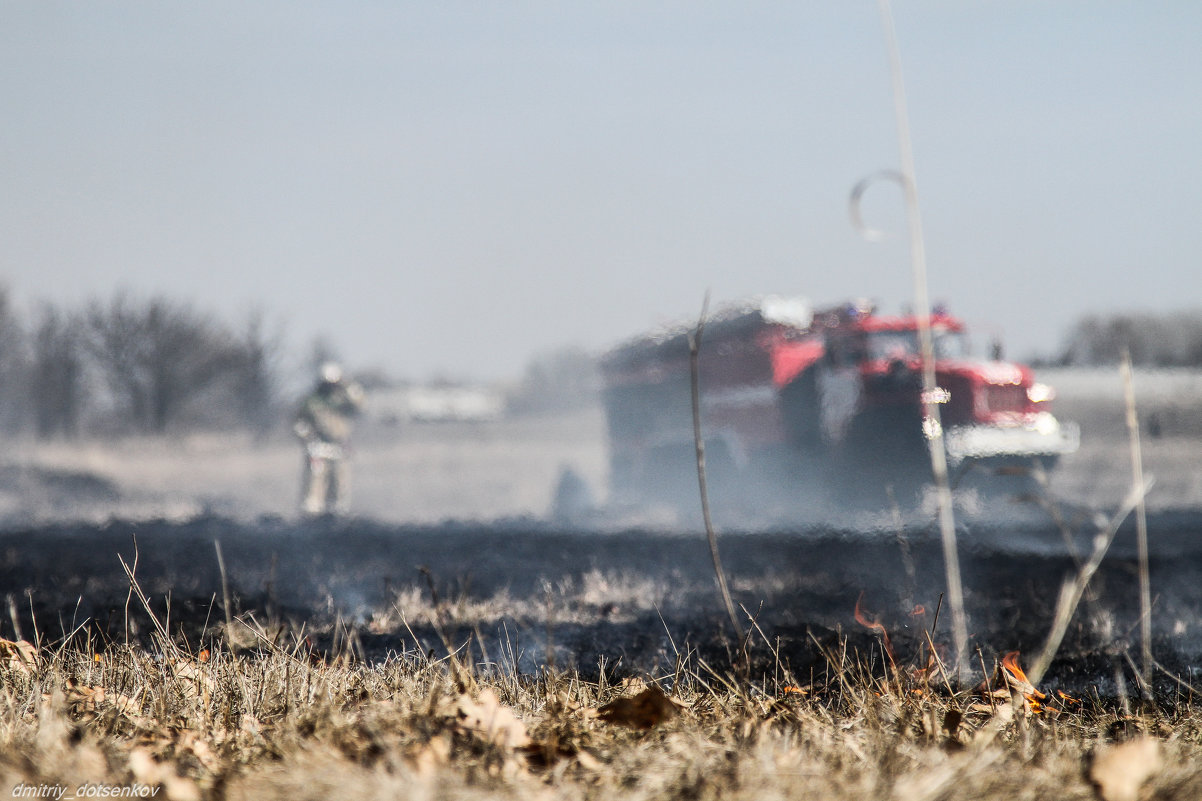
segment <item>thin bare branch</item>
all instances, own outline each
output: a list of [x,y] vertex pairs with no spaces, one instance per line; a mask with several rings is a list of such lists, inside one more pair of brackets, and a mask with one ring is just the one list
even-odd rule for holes
[[699,360],[700,347],[709,305],[709,292],[705,296],[696,328],[688,336],[689,350],[692,416],[697,470],[702,515],[718,585],[724,605],[741,648],[746,656],[746,645],[742,628],[738,620],[721,561],[716,534],[712,519],[709,501],[705,459],[705,446],[701,424]]
[[[1141,687],[1147,688],[1151,679],[1153,660],[1151,645],[1151,600],[1146,505],[1142,493],[1135,509],[1136,516],[1140,603],[1141,655]],[[1124,384],[1126,408],[1126,423],[1129,435],[1133,482],[1133,486],[1140,487],[1144,483],[1141,445],[1134,387],[1134,380],[1130,352],[1125,349],[1121,369]]]

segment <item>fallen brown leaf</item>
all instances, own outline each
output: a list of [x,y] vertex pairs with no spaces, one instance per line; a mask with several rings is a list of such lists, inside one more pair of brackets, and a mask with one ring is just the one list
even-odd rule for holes
[[30,643],[24,640],[14,641],[0,639],[0,665],[17,668],[27,672],[36,666],[37,656],[36,648]]
[[617,699],[600,707],[598,711],[598,717],[605,722],[643,729],[649,729],[673,718],[680,712],[680,705],[655,686],[651,686],[633,697]]
[[68,679],[67,683],[66,700],[73,712],[95,712],[100,705],[104,703],[106,695],[103,687],[80,685]]
[[505,748],[515,749],[529,745],[531,741],[524,724],[511,709],[500,704],[494,692],[490,689],[485,689],[480,694],[478,700],[474,700],[467,694],[460,696],[456,703],[456,722],[460,730],[471,734],[489,743]]

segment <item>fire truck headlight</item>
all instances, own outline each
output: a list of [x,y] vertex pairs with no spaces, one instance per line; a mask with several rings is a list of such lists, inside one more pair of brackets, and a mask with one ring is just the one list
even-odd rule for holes
[[1055,396],[1055,392],[1053,388],[1048,385],[1040,383],[1036,383],[1027,389],[1027,396],[1030,401],[1035,404],[1051,401]]
[[924,391],[921,396],[922,403],[927,404],[944,404],[950,401],[950,391],[940,387],[935,387],[928,391]]
[[1059,433],[1061,427],[1059,423],[1051,413],[1045,412],[1041,412],[1036,417],[1033,428],[1037,432],[1046,436],[1051,436]]
[[925,437],[929,440],[942,436],[943,432],[942,428],[938,420],[931,416],[925,416],[922,422],[922,426]]

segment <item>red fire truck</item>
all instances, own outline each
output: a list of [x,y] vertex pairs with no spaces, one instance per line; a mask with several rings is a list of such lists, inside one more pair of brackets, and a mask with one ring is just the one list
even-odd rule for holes
[[[707,320],[701,337],[698,362],[701,417],[710,490],[717,505],[741,512],[784,514],[823,500],[881,509],[892,499],[904,505],[913,501],[931,478],[929,448],[923,426],[922,373],[918,320],[914,315],[879,316],[869,302],[850,303],[815,311],[801,299],[770,297],[727,309]],[[618,503],[662,503],[686,509],[697,507],[696,459],[692,420],[689,338],[691,325],[626,342],[602,358],[603,396],[610,437],[612,495]],[[1051,388],[1035,382],[1030,368],[1009,362],[971,358],[963,322],[939,309],[930,318],[945,447],[955,483],[972,473],[998,473],[993,468],[1049,467],[1079,444],[1077,426],[1060,422],[1050,412]]]

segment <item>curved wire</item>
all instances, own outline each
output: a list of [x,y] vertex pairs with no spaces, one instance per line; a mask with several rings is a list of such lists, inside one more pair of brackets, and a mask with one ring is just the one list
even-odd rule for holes
[[889,181],[897,184],[905,193],[907,186],[907,179],[901,171],[885,169],[872,174],[864,178],[853,187],[849,200],[849,213],[853,227],[867,241],[876,242],[886,238],[891,235],[884,230],[871,227],[864,220],[861,210],[862,199],[868,188],[881,181]]

